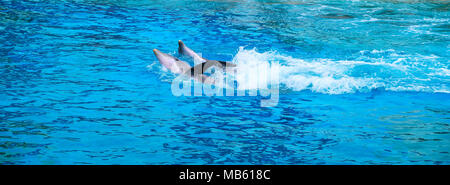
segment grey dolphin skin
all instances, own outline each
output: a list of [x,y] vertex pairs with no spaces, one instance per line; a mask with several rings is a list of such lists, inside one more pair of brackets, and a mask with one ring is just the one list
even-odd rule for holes
[[199,55],[189,48],[180,40],[179,42],[179,46],[178,50],[181,55],[184,55],[192,58],[196,61],[200,61],[201,63],[192,67],[187,63],[175,57],[168,54],[162,52],[157,49],[152,50],[161,64],[172,72],[176,74],[181,74],[192,77],[197,80],[203,83],[214,83],[213,79],[203,74],[204,71],[213,66],[218,67],[224,69],[228,67],[235,67],[236,65],[232,63],[214,60],[208,60],[199,56]]
[[191,57],[193,60],[198,61],[204,63],[202,62],[207,62],[205,61],[207,60],[201,57],[196,53],[185,45],[180,39],[178,42],[179,45],[178,50],[179,54]]
[[161,64],[172,72],[176,74],[180,74],[183,73],[191,68],[191,66],[187,63],[178,59],[178,58],[172,56],[168,54],[162,52],[157,49],[154,49],[153,51],[155,55]]

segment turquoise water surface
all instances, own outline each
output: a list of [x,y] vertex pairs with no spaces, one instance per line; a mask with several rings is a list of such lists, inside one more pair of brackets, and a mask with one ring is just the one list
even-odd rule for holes
[[[25,0],[19,1],[0,0],[0,164],[450,164],[450,61],[450,3],[446,1],[383,0],[363,1],[330,1],[310,0],[300,1],[258,0],[235,1],[231,0],[157,1],[76,0],[54,1]],[[155,48],[177,56],[177,40],[183,40],[187,45],[207,58],[233,62],[239,65],[250,62],[257,65],[278,62],[280,66],[278,106],[260,107],[261,96],[220,97],[216,96],[172,96],[170,82],[176,77],[162,67],[151,50]]]

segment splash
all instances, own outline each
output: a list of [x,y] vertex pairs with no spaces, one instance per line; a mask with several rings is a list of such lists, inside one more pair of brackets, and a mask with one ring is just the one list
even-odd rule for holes
[[[313,92],[328,94],[339,94],[361,92],[367,92],[377,89],[383,89],[389,91],[408,91],[431,92],[449,92],[449,88],[446,84],[450,81],[448,74],[448,66],[442,65],[435,60],[439,57],[432,55],[428,56],[418,55],[408,55],[391,49],[383,50],[361,51],[358,60],[353,61],[343,60],[339,61],[328,59],[305,60],[283,55],[273,51],[260,53],[255,49],[245,49],[240,47],[232,62],[237,64],[240,71],[249,71],[260,66],[276,66],[279,70],[279,82],[281,87],[295,91],[309,90]],[[236,73],[236,81],[244,87],[251,89],[256,88],[257,81],[263,81],[266,79],[254,79],[262,75],[244,73]]]

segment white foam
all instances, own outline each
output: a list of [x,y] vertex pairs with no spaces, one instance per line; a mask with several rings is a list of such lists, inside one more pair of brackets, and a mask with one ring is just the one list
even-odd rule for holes
[[[414,91],[437,92],[449,92],[446,86],[430,86],[426,83],[431,79],[426,79],[420,78],[414,75],[413,71],[419,70],[418,67],[406,65],[410,59],[402,56],[392,60],[388,61],[381,59],[375,59],[368,61],[338,61],[327,59],[304,60],[283,55],[273,51],[267,52],[259,52],[255,49],[246,49],[240,47],[238,53],[234,56],[233,61],[243,73],[238,73],[235,78],[239,84],[245,84],[245,89],[252,89],[257,88],[257,84],[262,76],[252,72],[245,73],[262,65],[269,70],[273,65],[278,65],[279,69],[279,84],[286,88],[296,91],[309,90],[315,92],[329,94],[338,94],[360,92],[366,92],[378,88],[382,88],[392,91]],[[389,49],[383,50],[361,51],[361,55],[367,52],[374,54],[394,53],[394,50]],[[439,75],[444,76],[448,75],[448,70],[444,68],[440,68],[435,71],[435,75]],[[419,58],[426,60],[432,60],[437,57],[431,56],[419,56]],[[425,73],[420,75],[426,75]]]
[[437,68],[439,69],[435,69],[431,70],[434,71],[428,74],[432,76],[437,76],[450,77],[450,70],[445,68]]

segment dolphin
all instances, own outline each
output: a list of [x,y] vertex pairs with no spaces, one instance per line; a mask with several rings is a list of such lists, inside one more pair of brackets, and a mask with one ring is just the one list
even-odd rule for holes
[[194,61],[197,61],[202,63],[207,61],[205,59],[186,46],[180,39],[178,42],[179,45],[178,50],[179,54],[191,57]]
[[214,80],[211,78],[205,75],[201,74],[197,74],[193,73],[194,69],[187,63],[177,58],[166,53],[164,53],[158,50],[159,49],[154,49],[153,51],[160,63],[162,65],[168,69],[172,72],[176,74],[181,74],[183,75],[192,77],[197,80],[203,83],[205,83],[214,84]]
[[195,60],[201,62],[201,63],[191,67],[188,63],[166,53],[161,52],[157,49],[152,49],[155,55],[161,64],[172,72],[176,74],[180,74],[191,77],[203,83],[214,84],[214,79],[202,73],[209,68],[214,66],[226,70],[227,67],[235,67],[236,65],[232,63],[214,60],[208,60],[200,56],[192,50],[185,45],[180,39],[179,41],[179,46],[178,50],[181,55],[189,56]]
[[206,63],[207,65],[206,69],[207,68],[214,66],[225,68],[226,67],[236,67],[236,64],[235,64],[228,62],[213,60],[209,60],[204,58],[200,56],[191,49],[184,44],[180,39],[178,42],[179,45],[178,50],[179,54],[184,55],[190,57],[195,61],[201,62],[201,63],[204,68]]
[[153,51],[155,55],[161,64],[172,72],[176,74],[180,74],[183,73],[191,68],[191,66],[187,63],[178,59],[178,58],[172,56],[168,54],[162,52],[157,49],[154,49]]

